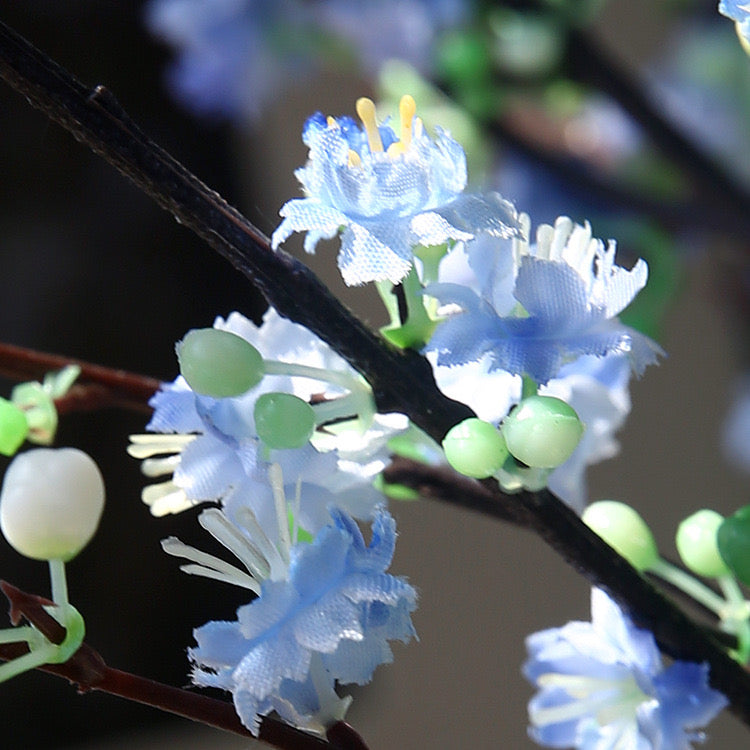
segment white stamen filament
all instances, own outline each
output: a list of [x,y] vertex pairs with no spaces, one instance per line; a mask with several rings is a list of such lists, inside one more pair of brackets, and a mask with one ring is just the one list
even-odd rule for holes
[[198,519],[201,526],[205,529],[240,560],[254,578],[261,580],[268,578],[270,571],[270,566],[261,551],[227,518],[223,512],[216,508],[212,508],[202,512]]
[[246,531],[267,562],[270,568],[269,579],[274,580],[282,580],[286,578],[288,566],[282,558],[277,548],[270,540],[258,522],[256,517],[250,508],[243,506],[235,512],[235,523]]
[[162,548],[167,554],[193,561],[196,565],[185,565],[180,568],[183,572],[222,581],[248,589],[260,595],[260,584],[251,576],[232,565],[216,557],[185,544],[175,537],[169,537],[161,541]]
[[175,485],[173,481],[169,480],[164,482],[151,485],[144,488],[141,496],[144,503],[150,507],[151,514],[158,517],[181,512],[193,506],[195,504],[188,499],[184,491]]
[[279,464],[275,463],[269,467],[268,472],[269,480],[271,485],[275,506],[279,535],[279,551],[287,567],[290,560],[289,552],[291,547],[291,542],[287,511],[287,505],[284,491],[282,470]]
[[188,443],[195,439],[198,435],[190,434],[160,434],[137,434],[128,436],[131,442],[127,449],[128,454],[135,458],[142,459],[161,454],[169,454],[180,453]]
[[174,474],[175,469],[179,466],[181,459],[180,453],[173,455],[160,458],[148,458],[144,460],[141,465],[141,471],[145,476],[154,477]]

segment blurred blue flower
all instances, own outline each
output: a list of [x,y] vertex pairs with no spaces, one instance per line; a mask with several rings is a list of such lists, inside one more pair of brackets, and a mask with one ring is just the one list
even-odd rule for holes
[[746,180],[750,178],[750,137],[747,126],[747,119],[750,112],[750,69],[747,56],[728,25],[722,23],[692,22],[674,25],[663,41],[661,54],[645,71],[651,99],[659,105],[681,130],[720,162],[724,168]]
[[467,17],[473,4],[470,0],[326,0],[315,3],[315,13],[322,26],[348,42],[367,73],[376,74],[384,62],[390,59],[402,59],[423,73],[429,72],[434,60],[435,46],[441,31],[459,26]]
[[435,142],[425,133],[411,97],[404,96],[400,105],[401,126],[399,135],[387,124],[376,125],[374,106],[370,100],[359,99],[357,108],[365,128],[361,128],[350,118],[326,119],[320,113],[307,120],[302,139],[310,148],[308,164],[295,172],[306,193],[306,198],[289,200],[280,211],[283,221],[273,234],[272,245],[275,249],[294,232],[308,232],[303,246],[311,254],[321,239],[330,239],[342,231],[338,265],[348,286],[387,279],[396,284],[406,275],[412,264],[415,246],[434,246],[472,239],[479,230],[507,238],[515,232],[515,211],[511,205],[496,195],[485,197],[462,194],[466,184],[466,159],[462,147],[439,128]]
[[664,668],[652,633],[635,627],[631,621],[603,591],[594,588],[592,592],[592,622],[571,622],[564,626],[534,633],[526,641],[529,658],[523,667],[524,675],[540,689],[529,703],[530,735],[539,744],[550,747],[583,750],[600,750],[617,747],[626,750],[688,750],[704,737],[698,730],[712,720],[728,703],[724,695],[708,687],[708,666],[678,660]]
[[235,622],[210,622],[194,631],[198,646],[190,651],[194,684],[230,690],[241,722],[257,735],[260,718],[273,710],[295,725],[321,731],[331,722],[341,718],[349,701],[339,699],[334,690],[334,682],[364,684],[369,682],[377,665],[392,661],[391,640],[407,642],[416,635],[409,615],[416,607],[416,591],[404,580],[386,573],[393,556],[396,535],[394,519],[382,508],[375,512],[370,545],[366,545],[357,524],[345,513],[331,509],[332,523],[320,530],[312,543],[299,543],[291,548],[287,576],[281,579],[262,581],[259,599],[239,608]]
[[[489,357],[489,370],[502,369],[513,374],[528,375],[541,385],[557,376],[564,364],[584,355],[604,356],[615,353],[627,354],[635,372],[640,374],[647,365],[655,362],[660,348],[645,336],[621,324],[616,317],[645,285],[648,273],[646,263],[640,259],[630,271],[615,265],[615,244],[611,241],[605,250],[603,242],[592,237],[590,225],[576,225],[566,217],[559,217],[554,226],[542,225],[537,229],[537,243],[531,247],[526,240],[514,239],[512,246],[489,237],[482,237],[467,246],[469,262],[481,283],[479,294],[459,284],[441,283],[429,286],[426,291],[450,307],[450,317],[439,325],[426,349],[438,352],[438,366],[453,366]],[[523,217],[527,236],[529,229],[528,217]]]
[[196,114],[256,119],[270,99],[278,97],[280,90],[291,80],[298,80],[315,67],[315,54],[309,43],[311,17],[306,5],[295,0],[152,0],[146,7],[146,23],[153,34],[162,38],[177,50],[179,56],[168,71],[168,82],[176,97]]

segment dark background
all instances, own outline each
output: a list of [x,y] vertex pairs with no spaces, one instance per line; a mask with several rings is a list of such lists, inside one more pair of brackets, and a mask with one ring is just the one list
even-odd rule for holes
[[[0,339],[169,379],[176,374],[173,344],[187,331],[237,309],[257,320],[264,306],[248,282],[117,173],[3,84],[0,98]],[[396,665],[379,669],[373,685],[359,692],[349,717],[374,748],[532,747],[525,735],[525,705],[532,692],[520,676],[524,636],[532,631],[588,617],[588,587],[539,541],[523,533],[452,508],[418,503],[394,506],[401,534],[394,570],[418,586],[422,603],[414,619],[422,641],[396,650]],[[125,109],[158,142],[270,234],[281,202],[299,193],[291,170],[306,158],[298,131],[311,109],[348,112],[362,85],[348,76],[318,82],[310,94],[282,98],[252,135],[197,121],[174,105],[162,87],[162,71],[170,53],[147,36],[141,22],[141,4],[107,0],[33,2],[3,3],[0,16],[86,83],[108,85]],[[108,503],[99,535],[69,567],[70,598],[85,616],[89,641],[112,665],[177,685],[188,683],[186,654],[193,628],[210,619],[232,618],[243,593],[181,574],[176,561],[162,554],[158,541],[171,533],[202,547],[207,545],[191,514],[153,520],[138,498],[143,482],[136,462],[125,455],[128,434],[143,431],[144,416],[108,411],[64,418],[57,444],[78,446],[96,458],[107,481]],[[593,471],[591,496],[629,500],[655,526],[662,548],[672,553],[670,536],[681,517],[705,504],[727,513],[747,500],[747,479],[723,467],[715,446],[728,399],[727,383],[739,366],[728,313],[720,306],[722,275],[708,257],[692,266],[685,295],[667,319],[663,344],[670,358],[633,387],[634,415],[623,434],[622,456]],[[240,747],[248,744],[104,695],[79,696],[63,681],[34,672],[0,686],[3,746],[8,748],[149,747]],[[633,63],[647,58],[658,40],[652,2],[617,2],[600,24],[601,36]],[[46,566],[23,559],[0,541],[0,576],[28,590],[45,594],[49,586]],[[737,747],[747,735],[731,718],[723,717],[711,726],[712,747]],[[346,300],[371,319],[365,291],[348,290]],[[333,266],[330,254],[315,258],[317,268]]]

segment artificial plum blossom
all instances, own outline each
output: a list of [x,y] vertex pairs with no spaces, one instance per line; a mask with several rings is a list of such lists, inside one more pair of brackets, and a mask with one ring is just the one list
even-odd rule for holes
[[313,369],[320,379],[280,373],[266,375],[258,385],[238,397],[215,398],[195,393],[182,376],[162,386],[149,403],[155,409],[147,428],[153,435],[133,436],[129,452],[137,458],[144,458],[143,471],[148,476],[169,478],[145,488],[142,496],[155,516],[178,512],[205,501],[220,501],[229,509],[249,502],[265,530],[275,530],[273,500],[267,474],[272,463],[280,464],[291,495],[298,482],[304,490],[299,523],[312,534],[328,522],[327,505],[333,502],[358,518],[368,517],[374,506],[384,498],[371,484],[388,461],[387,438],[406,428],[406,418],[399,415],[384,415],[368,420],[371,430],[351,429],[323,435],[319,451],[312,443],[296,449],[270,449],[257,437],[253,409],[259,395],[272,391],[286,391],[306,400],[317,394],[335,400],[345,389],[342,384],[349,383],[366,401],[370,396],[359,376],[314,334],[268,310],[260,328],[236,312],[225,320],[218,316],[213,327],[242,336],[267,356],[282,359],[292,373],[296,366]]
[[[490,370],[502,369],[512,374],[528,376],[541,385],[556,377],[563,365],[583,355],[603,356],[617,353],[627,355],[634,371],[639,374],[647,365],[655,362],[660,348],[645,336],[619,322],[616,317],[631,301],[646,282],[648,270],[642,259],[629,271],[614,264],[615,246],[611,241],[606,249],[601,241],[592,237],[590,225],[576,225],[566,217],[559,217],[554,226],[542,225],[537,229],[537,243],[531,247],[525,239],[514,238],[512,245],[484,236],[467,246],[469,261],[481,282],[479,293],[458,284],[442,283],[430,285],[426,291],[449,307],[451,314],[438,327],[426,348],[438,354],[437,363],[441,366],[454,366],[488,357]],[[527,235],[529,227],[528,217],[523,218]]]
[[525,640],[530,657],[524,666],[524,675],[540,689],[529,703],[530,737],[543,746],[581,750],[603,750],[607,748],[627,748],[631,750],[689,750],[704,737],[699,730],[712,720],[727,704],[727,698],[708,686],[708,665],[680,661],[664,666],[653,636],[649,631],[636,628],[628,616],[601,590],[593,588],[591,602],[592,622],[571,622],[564,626],[534,633]]
[[307,232],[304,244],[305,251],[312,253],[320,240],[333,238],[341,232],[341,246],[337,263],[347,285],[386,280],[396,283],[405,277],[412,266],[414,249],[418,246],[437,246],[471,239],[479,230],[506,238],[514,233],[516,221],[513,206],[496,194],[483,197],[463,193],[467,180],[465,155],[462,147],[440,128],[435,140],[429,137],[415,113],[414,99],[405,95],[400,106],[401,128],[398,134],[387,124],[377,125],[373,103],[366,99],[358,100],[358,112],[364,125],[360,127],[351,117],[325,118],[319,113],[308,119],[303,131],[303,140],[309,148],[308,163],[296,172],[306,197],[289,200],[280,210],[283,220],[272,236],[272,244],[275,249],[294,232]]
[[375,511],[370,545],[366,545],[358,527],[347,514],[331,508],[332,522],[319,531],[312,543],[300,542],[291,547],[286,576],[262,581],[259,598],[238,609],[236,622],[210,622],[194,631],[198,646],[189,651],[194,666],[192,678],[195,685],[221,688],[232,693],[235,707],[244,725],[257,735],[261,717],[274,710],[291,724],[319,731],[342,717],[349,700],[338,698],[334,690],[335,682],[366,684],[379,664],[392,662],[391,639],[407,642],[416,635],[409,615],[416,607],[416,591],[405,580],[386,573],[393,555],[396,533],[393,518],[382,508]]

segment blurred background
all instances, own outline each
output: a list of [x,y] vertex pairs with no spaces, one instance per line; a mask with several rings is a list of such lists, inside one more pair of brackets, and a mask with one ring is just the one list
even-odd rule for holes
[[[749,211],[742,211],[750,173],[750,62],[738,43],[733,23],[717,14],[715,1],[648,0],[527,2],[232,3],[254,8],[202,44],[218,44],[212,70],[201,72],[200,59],[181,56],[176,40],[197,40],[209,2],[147,3],[112,0],[30,0],[4,4],[0,17],[88,85],[105,84],[151,137],[270,235],[282,203],[300,192],[292,171],[307,158],[299,133],[310,113],[353,114],[355,98],[364,94],[392,104],[404,90],[413,93],[427,124],[444,123],[467,148],[474,184],[499,189],[537,224],[563,213],[592,223],[595,237],[616,237],[624,265],[644,256],[652,269],[650,284],[629,322],[657,338],[669,356],[631,387],[633,410],[619,436],[622,452],[589,472],[589,497],[627,500],[651,523],[663,552],[674,557],[673,534],[678,521],[702,506],[727,514],[748,501],[742,423],[730,457],[721,447],[747,368]],[[173,345],[189,328],[204,327],[235,309],[258,321],[265,305],[250,283],[101,160],[2,83],[0,100],[0,340],[172,380],[177,371]],[[408,577],[421,594],[414,620],[421,641],[395,650],[397,660],[357,694],[348,718],[374,749],[534,747],[526,735],[526,704],[533,691],[520,674],[526,634],[589,616],[589,587],[536,537],[459,509],[422,501],[392,505],[400,536],[393,571]],[[56,444],[75,445],[97,458],[106,479],[109,500],[98,536],[68,568],[71,599],[86,618],[88,639],[109,664],[175,685],[187,685],[191,630],[210,619],[232,619],[243,593],[186,575],[160,550],[159,539],[172,534],[201,547],[204,541],[193,512],[154,520],[139,500],[143,482],[137,462],[126,455],[127,435],[143,431],[147,416],[112,410],[63,418]],[[15,748],[240,748],[251,743],[100,694],[79,695],[60,679],[32,672],[0,686],[4,745]],[[639,103],[603,74],[612,62],[637,78],[650,106],[717,166],[706,178],[692,155],[653,125],[632,119]],[[386,322],[372,289],[342,287],[333,261],[335,242],[304,258],[373,327]],[[0,544],[0,576],[31,592],[48,592],[47,567],[20,558],[3,540]],[[709,727],[710,747],[735,747],[747,740],[746,730],[725,713]],[[287,247],[302,256],[297,237]]]

